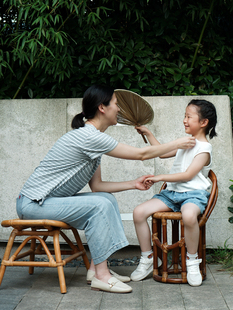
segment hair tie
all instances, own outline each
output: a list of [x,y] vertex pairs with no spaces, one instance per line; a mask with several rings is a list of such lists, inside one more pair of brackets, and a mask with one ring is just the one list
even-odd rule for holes
[[82,116],[85,117],[85,116],[84,112],[81,112]]

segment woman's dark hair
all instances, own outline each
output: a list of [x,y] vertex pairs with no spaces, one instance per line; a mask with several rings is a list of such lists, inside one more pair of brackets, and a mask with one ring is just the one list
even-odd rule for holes
[[85,124],[83,118],[90,119],[94,118],[98,109],[99,104],[105,104],[103,105],[108,106],[112,98],[113,92],[114,94],[114,89],[110,87],[98,85],[92,85],[85,91],[82,102],[82,112],[78,114],[74,117],[72,121],[71,126],[73,129],[77,129],[80,127],[84,127]]
[[217,115],[215,106],[210,102],[205,100],[201,100],[195,99],[197,100],[191,100],[188,105],[195,105],[197,108],[197,110],[199,117],[200,120],[207,119],[209,120],[208,124],[206,128],[206,135],[210,135],[209,136],[211,140],[214,136],[217,136],[215,129],[217,122]]

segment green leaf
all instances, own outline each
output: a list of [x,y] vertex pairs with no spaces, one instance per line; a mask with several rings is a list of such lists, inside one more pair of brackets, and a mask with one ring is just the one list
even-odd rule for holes
[[129,81],[125,80],[123,82],[124,86],[128,89],[130,89],[131,83]]
[[228,221],[231,223],[233,223],[233,217],[230,217]]
[[33,92],[32,89],[29,88],[28,91],[28,95],[32,100],[33,96]]
[[182,73],[187,74],[188,74],[192,72],[193,70],[193,68],[189,68]]
[[174,70],[170,68],[166,68],[166,69],[170,74],[174,75],[175,73],[175,71]]
[[182,78],[182,75],[180,74],[175,74],[174,77],[174,81],[177,82]]
[[232,213],[233,213],[233,207],[228,207],[228,211]]

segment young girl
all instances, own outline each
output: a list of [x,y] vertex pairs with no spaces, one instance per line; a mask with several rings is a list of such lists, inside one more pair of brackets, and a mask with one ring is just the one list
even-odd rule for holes
[[[187,258],[186,262],[187,268],[187,281],[192,286],[199,286],[202,282],[202,278],[199,267],[202,259],[198,259],[197,249],[198,251],[199,229],[197,217],[205,210],[209,195],[207,191],[210,186],[207,178],[211,165],[211,157],[212,147],[206,138],[207,134],[211,140],[216,135],[215,128],[217,121],[216,109],[213,104],[205,100],[192,100],[186,108],[184,120],[185,132],[196,138],[196,144],[192,149],[172,151],[159,158],[166,158],[176,156],[173,166],[169,174],[165,174],[149,177],[144,182],[147,184],[155,183],[161,181],[167,182],[167,188],[156,195],[150,200],[136,207],[133,214],[134,222],[137,235],[140,244],[142,255],[138,267],[131,275],[132,281],[140,281],[149,275],[153,269],[153,261],[151,245],[151,233],[147,222],[147,218],[156,212],[167,211],[181,211],[184,224],[184,229],[187,252]],[[146,135],[150,143],[154,145],[160,144],[145,126],[137,127],[138,132]]]

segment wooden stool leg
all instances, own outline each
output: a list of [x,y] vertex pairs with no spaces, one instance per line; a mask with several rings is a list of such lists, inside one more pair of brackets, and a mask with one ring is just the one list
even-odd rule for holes
[[152,218],[152,233],[153,249],[153,275],[158,275],[158,249],[157,245],[155,241],[155,237],[156,239],[158,235],[157,226],[157,220]]
[[11,233],[10,237],[9,238],[5,252],[3,258],[1,265],[0,272],[0,285],[1,285],[4,275],[6,267],[6,264],[5,266],[4,261],[7,261],[9,259],[10,255],[13,245],[14,241],[18,231],[15,228]]
[[183,221],[181,218],[180,223],[181,235],[180,239],[181,241],[181,267],[182,269],[181,276],[183,283],[187,283],[187,279],[186,264],[186,252],[185,245],[184,232],[184,228]]
[[[172,258],[173,270],[175,274],[179,273],[179,249],[180,248],[176,247],[172,250]],[[179,242],[179,222],[180,221],[174,220],[171,221],[172,227],[172,244],[175,244],[178,240]]]
[[[30,249],[31,247],[32,253],[30,255],[30,261],[34,261],[35,259],[35,253],[36,239],[32,239],[31,241],[31,245]],[[29,274],[31,274],[31,276],[34,272],[34,268],[35,267],[31,266],[29,268]],[[34,228],[32,228],[32,231],[36,231],[36,229]]]
[[163,267],[162,278],[162,282],[166,282],[166,280],[168,277],[168,268],[167,263],[168,265],[167,258],[167,226],[167,221],[166,219],[162,219],[162,224],[163,240]]
[[202,259],[202,263],[200,265],[200,270],[202,275],[203,281],[206,277],[206,242],[205,238],[206,234],[205,229],[205,225],[200,227],[199,245],[198,256]]
[[65,279],[63,266],[62,263],[61,253],[59,239],[59,235],[60,231],[55,229],[53,239],[54,243],[54,247],[56,262],[58,265],[59,263],[61,264],[57,266],[59,281],[60,285],[60,289],[62,294],[67,292]]

